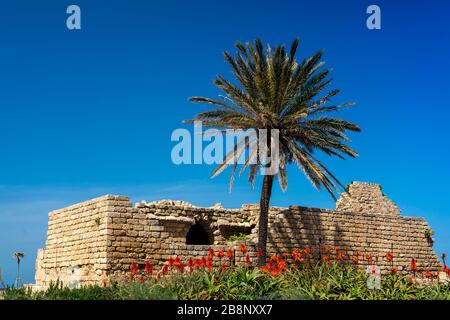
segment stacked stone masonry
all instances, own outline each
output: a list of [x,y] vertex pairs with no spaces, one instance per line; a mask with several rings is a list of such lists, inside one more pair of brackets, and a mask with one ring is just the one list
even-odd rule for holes
[[[238,234],[247,234],[246,241],[252,261],[256,265],[257,238],[259,205],[244,205],[239,209],[226,209],[218,205],[209,208],[197,207],[185,202],[168,200],[138,203],[133,207],[128,197],[108,195],[49,213],[47,240],[45,249],[39,249],[36,264],[36,287],[45,288],[53,281],[59,280],[65,284],[104,284],[128,275],[131,262],[137,262],[142,269],[147,261],[160,268],[169,258],[178,256],[185,261],[190,257],[205,257],[210,247],[216,250],[232,248],[236,251],[236,263],[243,263],[244,258],[239,251],[240,242],[228,242],[229,237]],[[341,252],[353,255],[356,250],[376,258],[383,272],[389,272],[392,264],[385,262],[384,255],[393,249],[395,266],[402,272],[406,272],[412,258],[416,259],[419,268],[437,272],[441,267],[432,247],[432,240],[426,237],[430,228],[424,219],[400,216],[400,209],[383,194],[379,185],[354,182],[336,203],[337,210],[319,209],[294,206],[287,208],[271,207],[269,214],[268,255],[291,253],[293,249],[312,248],[312,259],[319,260],[326,253],[323,249],[329,246],[333,250],[337,245]],[[187,240],[194,225],[204,231],[202,244],[188,244]]]

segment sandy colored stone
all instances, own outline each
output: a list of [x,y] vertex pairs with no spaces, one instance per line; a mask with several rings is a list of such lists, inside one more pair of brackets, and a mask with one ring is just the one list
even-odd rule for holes
[[[166,200],[154,202],[141,202],[133,206],[128,197],[108,195],[50,212],[45,249],[39,249],[36,264],[36,286],[43,289],[58,278],[65,283],[74,279],[74,270],[80,270],[78,277],[81,284],[101,284],[105,279],[109,281],[117,275],[127,276],[131,262],[135,261],[142,266],[148,261],[161,268],[168,258],[178,256],[184,259],[207,256],[210,246],[215,250],[233,248],[236,253],[236,261],[243,264],[246,258],[239,251],[240,242],[227,244],[227,239],[232,233],[248,232],[246,244],[252,261],[256,263],[256,249],[259,209],[259,205],[247,204],[238,209],[227,209],[217,206],[202,208],[182,201]],[[410,260],[415,257],[419,268],[438,271],[441,267],[429,240],[425,238],[425,231],[430,229],[426,221],[420,218],[401,216],[399,208],[383,194],[380,185],[356,182],[351,184],[336,204],[336,210],[291,206],[287,208],[271,207],[269,214],[268,255],[289,253],[295,248],[311,247],[315,250],[311,259],[319,259],[318,248],[329,246],[333,251],[336,245],[350,255],[356,250],[377,257],[383,273],[390,271],[390,264],[386,263],[384,255],[394,247],[394,264],[400,272],[407,272]],[[205,230],[213,244],[210,245],[186,245],[186,236],[191,226],[198,222]],[[100,226],[96,224],[95,219],[100,219]]]

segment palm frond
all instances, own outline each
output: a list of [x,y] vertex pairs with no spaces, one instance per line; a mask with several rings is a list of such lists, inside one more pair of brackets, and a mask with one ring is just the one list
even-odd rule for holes
[[[323,69],[323,50],[298,63],[296,56],[300,40],[295,39],[288,50],[283,44],[273,48],[264,45],[259,38],[252,42],[236,42],[235,47],[236,51],[235,56],[225,51],[224,56],[236,81],[232,82],[219,75],[213,82],[224,94],[218,99],[199,97],[192,97],[189,101],[210,105],[217,108],[199,113],[194,119],[185,122],[202,121],[202,126],[218,128],[222,132],[231,129],[279,129],[279,165],[278,178],[281,188],[285,191],[288,185],[287,172],[288,164],[297,164],[316,189],[325,188],[335,200],[337,191],[344,186],[317,157],[315,151],[319,151],[329,156],[345,159],[345,156],[356,157],[358,153],[348,146],[349,138],[346,132],[360,132],[361,128],[352,122],[330,116],[331,113],[353,105],[353,103],[331,104],[330,101],[340,94],[340,89],[330,89],[323,93],[333,80],[329,76],[332,69]],[[262,164],[257,151],[256,143],[243,140],[236,142],[235,148],[226,155],[223,162],[214,170],[212,178],[218,175],[231,165],[230,190],[233,184],[238,165],[236,157],[243,155],[245,151],[250,150],[239,171],[239,177],[245,170],[249,169],[248,179],[254,188],[255,179]]]

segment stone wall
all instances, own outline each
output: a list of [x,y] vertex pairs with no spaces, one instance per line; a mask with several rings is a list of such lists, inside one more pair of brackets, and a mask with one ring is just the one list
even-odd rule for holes
[[109,246],[108,237],[112,230],[108,227],[111,221],[109,215],[121,210],[121,206],[127,197],[113,196],[108,195],[62,209],[50,212],[49,217],[46,247],[39,250],[36,263],[36,283],[41,286],[46,286],[52,281],[59,280],[67,284],[79,282],[87,284],[99,283],[104,279],[108,278],[108,256]]
[[387,197],[382,193],[381,186],[377,184],[360,182],[352,182],[347,188],[347,192],[342,194],[340,199],[336,203],[336,210],[339,211],[358,213],[371,213],[375,214],[399,216],[400,214],[400,209]]
[[[185,202],[168,200],[138,203],[133,207],[127,196],[105,196],[50,213],[46,248],[39,251],[36,266],[36,286],[46,287],[50,281],[62,280],[65,284],[107,283],[111,278],[119,278],[128,274],[130,262],[137,262],[142,268],[147,260],[157,267],[163,265],[168,258],[178,256],[183,259],[206,256],[210,246],[216,250],[232,247],[237,253],[238,262],[243,262],[244,256],[238,252],[238,243],[228,244],[227,240],[231,235],[241,233],[247,234],[247,244],[252,263],[256,262],[257,219],[259,212],[259,205],[244,205],[239,209],[225,209],[218,205],[208,208],[197,207]],[[393,249],[395,266],[402,272],[406,270],[412,257],[416,259],[419,268],[437,271],[440,266],[437,258],[432,249],[432,244],[425,235],[430,226],[421,218],[401,217],[398,208],[382,192],[377,184],[353,183],[337,203],[337,210],[317,209],[294,206],[287,208],[271,208],[269,214],[268,254],[290,254],[294,248],[300,249],[309,246],[313,251],[313,258],[317,260],[328,254],[325,249],[327,245],[333,251],[337,245],[341,252],[351,255],[357,250],[372,255],[385,273],[392,267],[384,261],[385,254]],[[200,245],[186,244],[188,234],[193,225],[200,226],[208,243]]]
[[[287,209],[272,209],[269,218],[268,251],[272,254],[280,254],[292,252],[294,248],[310,247],[313,251],[314,260],[322,259],[325,255],[336,259],[336,246],[340,253],[348,254],[352,258],[357,250],[361,253],[360,264],[369,264],[364,258],[365,253],[372,256],[374,260],[378,259],[378,264],[384,273],[390,272],[391,264],[385,261],[386,252],[393,251],[394,257],[394,264],[400,272],[407,272],[412,258],[416,259],[420,270],[428,269],[435,271],[440,270],[440,265],[430,243],[425,236],[426,231],[429,227],[425,220],[420,218],[395,216],[370,213],[353,213],[301,207],[291,207]],[[327,246],[331,250],[331,254],[326,252]]]
[[[124,205],[128,204],[127,208],[120,212],[111,213],[110,235],[108,239],[108,266],[111,274],[119,275],[129,271],[130,262],[135,261],[143,265],[147,260],[154,265],[161,265],[176,254],[183,256],[202,257],[198,255],[208,250],[202,246],[186,245],[186,236],[192,225],[199,222],[208,234],[210,242],[206,247],[212,247],[226,244],[227,236],[242,232],[250,232],[256,223],[254,217],[250,217],[251,212],[244,209],[225,209],[220,207],[206,208],[197,207],[185,202],[167,200],[153,203],[138,203],[133,209],[128,201],[124,201]],[[190,250],[196,246],[197,250]]]

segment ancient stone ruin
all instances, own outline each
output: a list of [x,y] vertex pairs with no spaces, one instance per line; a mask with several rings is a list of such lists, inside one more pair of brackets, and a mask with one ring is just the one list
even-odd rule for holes
[[[190,257],[206,257],[209,248],[219,249],[236,248],[236,263],[241,263],[245,260],[237,248],[241,243],[228,241],[233,235],[245,234],[252,262],[256,264],[257,258],[256,249],[259,205],[244,205],[239,209],[226,209],[218,205],[209,208],[197,207],[187,202],[167,200],[152,202],[142,202],[132,205],[128,197],[107,195],[95,199],[50,212],[46,245],[46,249],[39,249],[36,264],[36,288],[45,288],[53,281],[59,281],[69,286],[77,286],[81,284],[107,284],[112,280],[129,274],[130,263],[135,262],[143,269],[147,260],[155,266],[162,266],[169,258],[178,256],[185,261]],[[433,250],[430,229],[425,219],[401,216],[399,208],[383,194],[379,185],[367,183],[353,182],[336,203],[336,210],[322,209],[293,206],[287,208],[271,207],[269,215],[268,251],[270,255],[290,253],[295,248],[311,247],[312,259],[319,260],[325,254],[322,248],[339,246],[341,252],[351,255],[357,250],[372,255],[384,272],[389,272],[391,265],[383,259],[387,252],[393,250],[395,267],[401,272],[407,272],[411,259],[415,257],[419,270],[437,271],[441,267]]]

